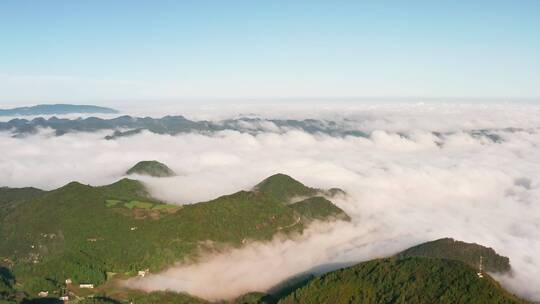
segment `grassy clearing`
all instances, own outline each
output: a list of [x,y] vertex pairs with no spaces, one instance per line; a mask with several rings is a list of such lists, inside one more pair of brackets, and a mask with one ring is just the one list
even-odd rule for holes
[[107,207],[109,208],[113,207],[122,202],[123,201],[117,200],[115,200],[109,199],[105,201]]
[[157,204],[153,206],[152,210],[166,210],[180,208],[180,206],[167,204]]
[[115,207],[123,207],[127,208],[131,210],[135,208],[136,209],[154,210],[159,211],[170,211],[176,209],[180,209],[182,206],[173,205],[169,204],[155,203],[140,201],[135,200],[127,202],[121,200],[111,199],[106,199],[105,202],[106,207],[110,208]]
[[155,204],[141,201],[130,201],[129,203],[125,203],[124,206],[129,209],[137,208],[142,209],[151,209],[154,205]]

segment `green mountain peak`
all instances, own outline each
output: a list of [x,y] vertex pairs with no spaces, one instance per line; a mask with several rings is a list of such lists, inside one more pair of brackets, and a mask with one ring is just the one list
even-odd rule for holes
[[444,238],[424,243],[410,248],[398,254],[397,258],[420,257],[440,258],[461,261],[477,269],[482,258],[482,266],[485,271],[504,273],[510,271],[511,268],[509,258],[497,254],[494,249],[477,244],[458,241],[451,238]]
[[318,191],[317,189],[308,187],[291,177],[285,174],[279,173],[271,176],[267,178],[260,183],[255,186],[254,189],[255,191],[260,192],[281,202],[286,202],[286,201],[295,197],[310,197],[316,195]]
[[443,259],[416,257],[411,257],[402,259],[390,258],[372,260],[350,267],[334,271],[315,278],[280,301],[279,304],[308,303],[449,303],[526,303],[507,292],[494,280],[487,274],[482,278],[478,277],[477,270],[460,261]]
[[164,164],[155,160],[150,161],[141,161],[131,168],[125,173],[128,175],[135,174],[151,176],[156,177],[168,177],[176,175],[174,171]]

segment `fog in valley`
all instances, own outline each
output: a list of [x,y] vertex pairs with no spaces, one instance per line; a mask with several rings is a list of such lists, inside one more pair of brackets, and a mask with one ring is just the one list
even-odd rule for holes
[[184,113],[179,109],[166,109],[171,112],[154,114],[183,114],[194,119],[224,119],[248,114],[265,118],[324,119],[351,126],[366,133],[367,137],[334,137],[323,134],[310,134],[294,129],[277,129],[268,124],[268,132],[252,134],[235,131],[222,131],[211,134],[188,133],[175,136],[144,133],[112,140],[103,139],[110,132],[54,134],[51,130],[43,129],[37,134],[15,138],[8,132],[0,132],[0,186],[18,187],[31,186],[51,190],[74,180],[93,185],[109,184],[123,177],[126,170],[140,160],[158,160],[177,172],[177,176],[166,178],[129,176],[143,181],[153,196],[173,204],[192,204],[251,187],[272,174],[285,173],[309,186],[321,188],[339,187],[349,194],[333,201],[353,218],[351,222],[315,223],[302,234],[289,238],[278,236],[268,243],[248,242],[244,247],[204,253],[198,262],[182,262],[161,273],[127,281],[129,287],[147,290],[171,290],[185,292],[208,299],[229,299],[250,291],[267,291],[288,278],[307,272],[319,273],[369,259],[388,256],[422,242],[444,237],[485,245],[510,258],[513,273],[496,278],[509,290],[531,300],[540,300],[540,224],[540,107],[533,104],[495,105],[469,104],[415,104],[378,106],[366,104],[354,107],[299,108],[270,111],[264,108],[219,110],[214,108]]

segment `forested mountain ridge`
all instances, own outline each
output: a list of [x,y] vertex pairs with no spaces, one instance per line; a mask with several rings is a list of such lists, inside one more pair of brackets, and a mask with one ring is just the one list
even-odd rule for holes
[[465,304],[482,303],[488,304],[495,303],[526,303],[501,288],[499,284],[486,274],[481,279],[477,274],[477,270],[460,261],[444,259],[418,257],[377,259],[325,274],[312,280],[283,299],[279,301],[280,304],[307,303],[311,304],[320,303],[331,303],[335,304],[352,303],[382,304],[387,303],[417,303],[421,304],[438,303],[461,303]]
[[[258,183],[249,191],[240,191],[208,201],[189,205],[171,205],[152,198],[141,182],[125,178],[109,185],[96,187],[73,182],[52,191],[44,191],[33,188],[0,188],[0,222],[0,298],[6,303],[32,303],[27,298],[35,298],[40,291],[47,291],[51,303],[58,303],[58,296],[68,294],[73,297],[82,297],[82,303],[211,303],[187,294],[168,292],[147,293],[115,287],[108,283],[117,278],[129,278],[146,269],[155,273],[181,260],[197,260],[200,253],[208,249],[216,250],[226,246],[240,247],[252,241],[267,241],[277,234],[301,233],[311,221],[350,220],[348,216],[328,199],[346,193],[336,188],[325,190],[309,187],[285,174],[275,174]],[[499,255],[491,248],[446,238],[417,245],[391,257],[369,261],[318,276],[308,276],[300,282],[283,285],[285,289],[276,288],[271,295],[254,291],[228,303],[414,303],[526,303],[506,291],[484,271],[506,272],[510,270],[509,259]],[[94,291],[79,290],[76,286],[81,283],[93,284],[98,288]],[[482,257],[484,265],[481,271],[478,263]],[[65,285],[67,279],[71,280],[73,285]]]
[[398,254],[397,258],[420,257],[428,257],[455,260],[461,261],[475,268],[479,267],[480,261],[482,258],[482,268],[486,271],[504,273],[510,271],[511,268],[509,259],[496,253],[492,248],[485,247],[479,244],[467,243],[455,240],[451,238],[445,238],[425,243],[410,248]]
[[47,119],[40,117],[31,120],[19,118],[0,123],[0,131],[8,131],[18,137],[35,133],[41,128],[48,128],[54,130],[57,136],[73,132],[92,132],[104,130],[112,130],[111,134],[107,135],[105,139],[112,139],[137,134],[143,131],[159,134],[165,134],[174,135],[193,132],[208,134],[219,131],[228,130],[251,133],[273,131],[281,133],[290,130],[300,130],[312,134],[319,133],[338,136],[366,136],[366,134],[338,123],[331,121],[311,119],[297,120],[279,119],[245,118],[230,119],[219,121],[211,121],[203,120],[197,121],[188,119],[180,115],[157,118],[147,117],[137,117],[124,115],[114,118],[106,119],[95,117],[72,119],[52,117]]
[[[171,116],[166,116],[159,118],[123,115],[115,118],[108,119],[92,117],[72,119],[53,117],[48,118],[38,117],[30,120],[18,118],[4,122],[0,121],[0,131],[6,131],[14,137],[23,137],[31,134],[35,134],[41,129],[51,129],[58,136],[74,132],[84,132],[111,131],[104,138],[110,140],[135,135],[145,131],[149,133],[175,135],[186,133],[196,133],[209,135],[226,130],[252,134],[269,133],[285,133],[291,131],[300,131],[310,134],[321,134],[336,137],[370,137],[370,131],[360,129],[358,124],[347,120],[337,121],[322,119],[275,119],[242,117],[217,121],[203,120],[190,120],[181,115]],[[503,129],[479,129],[465,130],[464,132],[475,138],[481,138],[491,142],[499,143],[504,140],[498,133],[503,132],[511,133],[525,130],[517,128],[507,128]],[[432,135],[441,140],[455,132],[440,132],[432,131]],[[400,133],[399,136],[406,137],[409,135]]]
[[[73,182],[55,190],[40,193],[18,204],[1,218],[0,235],[0,258],[13,274],[19,284],[19,289],[34,295],[41,290],[59,290],[68,277],[75,283],[91,283],[98,285],[110,279],[111,273],[120,273],[127,276],[134,275],[140,270],[147,269],[158,271],[185,258],[195,259],[202,246],[241,246],[251,240],[269,240],[277,233],[301,232],[312,220],[348,219],[344,212],[329,201],[313,192],[312,198],[317,198],[310,209],[308,200],[302,203],[308,207],[298,208],[274,197],[275,188],[270,187],[262,191],[242,191],[208,201],[190,205],[170,205],[153,199],[139,181],[123,179],[108,186],[94,187]],[[281,179],[291,179],[283,174],[268,178],[279,185]]]

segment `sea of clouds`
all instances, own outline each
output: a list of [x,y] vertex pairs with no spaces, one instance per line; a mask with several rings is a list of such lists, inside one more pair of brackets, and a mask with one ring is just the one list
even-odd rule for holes
[[[540,106],[532,104],[509,105],[495,104],[486,105],[411,104],[296,110],[262,111],[258,115],[275,118],[323,118],[346,122],[369,134],[368,138],[358,137],[331,137],[292,130],[282,134],[269,132],[253,135],[228,130],[207,136],[193,133],[174,136],[146,133],[110,141],[103,139],[108,132],[90,133],[73,133],[58,137],[48,130],[22,138],[12,138],[8,132],[0,133],[0,185],[14,187],[30,186],[53,189],[74,180],[95,185],[111,183],[121,178],[126,170],[138,161],[155,159],[165,163],[180,175],[161,179],[137,176],[156,197],[177,204],[195,203],[251,187],[266,177],[279,172],[288,174],[310,186],[323,188],[340,187],[350,195],[334,202],[352,217],[352,222],[320,223],[312,226],[302,235],[289,239],[279,236],[269,243],[252,243],[240,248],[205,255],[197,264],[179,264],[161,273],[128,282],[131,287],[147,290],[169,290],[182,291],[209,299],[227,299],[251,291],[266,291],[287,278],[308,271],[319,272],[373,258],[387,256],[416,244],[442,237],[448,237],[493,247],[497,252],[510,258],[514,273],[496,278],[507,288],[528,299],[540,300],[540,223]],[[469,130],[489,129],[502,139],[496,142],[485,136],[472,136]],[[220,113],[216,118],[233,117],[234,112],[194,112],[191,117],[212,118],[212,113]],[[432,132],[443,132],[445,136],[437,136]]]

